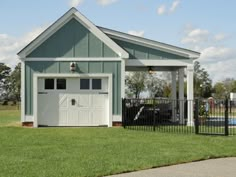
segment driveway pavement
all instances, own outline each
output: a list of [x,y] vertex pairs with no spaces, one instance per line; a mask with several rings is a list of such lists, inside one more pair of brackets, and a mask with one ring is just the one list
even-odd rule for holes
[[113,177],[236,177],[236,157],[234,158],[228,158],[214,159],[196,162],[194,162],[183,164],[157,168],[153,169],[145,170],[134,172],[116,175],[110,176]]

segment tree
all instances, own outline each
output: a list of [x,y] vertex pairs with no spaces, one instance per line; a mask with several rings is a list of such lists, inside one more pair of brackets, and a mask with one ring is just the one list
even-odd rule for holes
[[231,92],[232,92],[236,93],[236,81],[235,79],[232,83],[232,85]]
[[154,74],[150,74],[152,75],[148,75],[147,79],[146,86],[149,92],[151,98],[156,97],[162,97],[164,92],[164,87],[166,84],[167,83],[163,80],[159,78]]
[[205,97],[210,97],[212,92],[212,81],[209,77],[209,75],[207,71],[203,68],[201,68],[200,64],[197,60],[194,64],[194,93],[195,97],[202,97],[207,98]]
[[223,99],[225,96],[225,92],[226,90],[224,84],[221,82],[217,82],[214,86],[214,93],[215,93],[214,97],[217,99]]
[[8,98],[9,98],[13,101],[18,102],[20,101],[20,97],[21,83],[21,65],[22,64],[18,63],[15,68],[13,72],[11,74],[9,78],[8,76],[7,82],[8,80],[8,85],[6,91],[7,89]]
[[0,95],[1,99],[5,99],[6,95],[6,90],[5,86],[7,85],[7,81],[9,77],[11,72],[11,68],[4,64],[5,63],[0,63]]
[[165,84],[163,90],[163,97],[170,97],[171,95],[171,88],[170,84]]
[[141,92],[145,90],[145,83],[148,75],[147,72],[132,72],[126,75],[126,85],[129,90],[126,90],[126,93],[130,92],[131,93],[135,95],[135,98],[139,98]]

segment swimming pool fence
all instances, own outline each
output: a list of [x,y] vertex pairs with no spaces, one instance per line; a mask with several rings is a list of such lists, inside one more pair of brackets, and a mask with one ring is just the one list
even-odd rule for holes
[[230,100],[226,99],[222,100],[217,100],[209,99],[205,100],[201,99],[189,100],[175,100],[159,98],[153,99],[122,99],[122,123],[124,128],[132,130],[155,131],[160,132],[183,133],[192,133],[210,135],[236,135],[236,100]]

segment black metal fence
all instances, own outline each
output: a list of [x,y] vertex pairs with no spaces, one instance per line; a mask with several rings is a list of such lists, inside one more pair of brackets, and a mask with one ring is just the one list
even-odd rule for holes
[[122,99],[123,120],[123,124],[124,128],[135,130],[156,131],[163,132],[186,133],[208,134],[213,135],[232,135],[236,134],[236,101],[220,100],[181,100],[159,99]]

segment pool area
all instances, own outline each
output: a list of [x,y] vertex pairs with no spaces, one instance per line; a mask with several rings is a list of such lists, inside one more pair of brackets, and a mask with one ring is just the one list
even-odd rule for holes
[[[212,125],[219,126],[223,126],[225,122],[225,118],[213,117],[209,117],[211,118],[207,118],[206,123],[206,125]],[[229,126],[236,126],[236,118],[229,118],[228,121]]]

